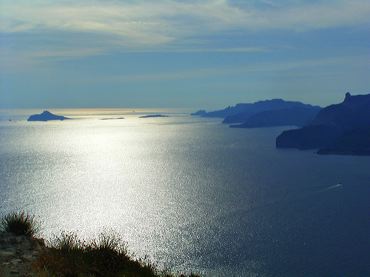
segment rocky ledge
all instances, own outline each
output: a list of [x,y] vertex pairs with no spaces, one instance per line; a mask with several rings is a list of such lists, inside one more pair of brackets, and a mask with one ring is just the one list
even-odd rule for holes
[[33,276],[31,272],[32,264],[37,258],[44,247],[44,241],[41,239],[32,238],[24,236],[16,236],[10,233],[4,232],[0,232],[0,276],[4,277],[11,276],[20,276],[24,277]]

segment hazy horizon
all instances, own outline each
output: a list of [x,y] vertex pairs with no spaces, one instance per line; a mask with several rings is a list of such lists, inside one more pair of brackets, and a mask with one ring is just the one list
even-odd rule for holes
[[[120,105],[114,106],[74,106],[73,104],[69,106],[24,106],[12,107],[13,106],[5,107],[0,106],[0,110],[62,110],[125,110],[138,112],[139,111],[151,111],[170,110],[182,112],[194,112],[198,110],[205,110],[210,111],[223,109],[229,106],[234,106],[241,103],[252,103],[267,100],[282,99],[286,101],[298,101],[307,104],[319,106],[323,108],[329,105],[341,103],[344,99],[346,92],[332,100],[331,102],[329,99],[328,103],[317,103],[309,102],[297,99],[291,99],[279,97],[261,99],[257,99],[248,101],[241,101],[233,103],[228,103],[226,102],[217,106],[216,105],[212,106],[211,105],[187,107],[183,106],[175,107],[177,106],[118,106]],[[353,95],[362,95],[370,93],[370,92],[357,93],[349,92]]]

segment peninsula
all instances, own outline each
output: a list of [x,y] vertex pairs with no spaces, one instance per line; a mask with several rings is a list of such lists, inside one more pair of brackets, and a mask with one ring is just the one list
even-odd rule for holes
[[204,110],[200,110],[190,115],[197,116],[206,117],[223,118],[223,123],[228,124],[235,124],[230,127],[245,128],[270,127],[279,126],[303,126],[313,120],[313,119],[321,109],[320,107],[302,103],[297,101],[288,101],[281,99],[273,99],[269,100],[265,100],[252,103],[239,103],[234,106],[230,106],[224,109],[208,112]]

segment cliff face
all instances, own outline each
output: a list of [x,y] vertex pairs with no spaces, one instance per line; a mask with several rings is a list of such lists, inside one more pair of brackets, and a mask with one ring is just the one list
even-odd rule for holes
[[329,106],[321,110],[312,122],[303,128],[285,131],[276,139],[276,147],[281,148],[314,149],[319,149],[318,154],[345,154],[366,155],[370,155],[370,95],[363,95],[353,96],[347,93],[343,102],[339,104]]

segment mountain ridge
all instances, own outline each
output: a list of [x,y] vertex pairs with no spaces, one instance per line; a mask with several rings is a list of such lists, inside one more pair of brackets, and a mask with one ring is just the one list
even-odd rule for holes
[[286,126],[291,125],[302,126],[313,119],[320,110],[321,107],[303,103],[298,101],[287,101],[280,98],[274,98],[276,99],[265,100],[249,103],[239,103],[233,106],[229,106],[221,110],[217,110],[209,112],[202,110],[200,110],[190,115],[196,116],[216,118],[223,118],[223,123],[228,124],[240,124],[238,125],[231,125],[231,127],[242,128],[270,127],[277,126]]

